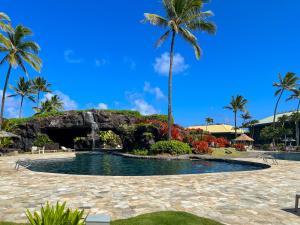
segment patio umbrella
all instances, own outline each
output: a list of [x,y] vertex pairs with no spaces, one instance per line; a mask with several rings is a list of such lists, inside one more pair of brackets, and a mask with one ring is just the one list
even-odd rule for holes
[[236,142],[254,142],[254,139],[251,138],[245,134],[243,134],[241,135],[235,139],[233,140]]
[[1,130],[0,133],[0,138],[19,138],[21,137],[17,135],[12,133]]

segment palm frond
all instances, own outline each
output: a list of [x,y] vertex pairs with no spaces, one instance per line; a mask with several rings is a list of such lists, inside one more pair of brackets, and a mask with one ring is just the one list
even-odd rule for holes
[[19,48],[23,50],[24,51],[31,51],[35,53],[36,55],[40,50],[40,46],[36,43],[32,41],[26,41],[19,45]]
[[177,17],[177,15],[174,5],[174,0],[163,0],[162,3],[163,1],[164,8],[166,12],[169,19],[171,19],[175,17]]
[[10,49],[11,47],[11,43],[9,39],[2,34],[0,32],[0,43],[6,47],[6,48]]
[[157,48],[161,46],[165,40],[169,37],[170,31],[169,29],[168,31],[161,36],[157,41],[155,44],[156,49]]
[[197,40],[195,36],[189,31],[188,30],[181,27],[179,29],[179,33],[181,34],[183,38],[191,44],[194,49],[196,58],[199,59],[201,56],[201,49],[197,42]]
[[3,12],[0,12],[0,20],[4,20],[10,22],[11,21],[9,16]]
[[195,31],[199,31],[206,32],[210,34],[215,34],[216,32],[216,25],[212,22],[208,22],[204,20],[200,19],[201,20],[196,20],[192,21],[189,23],[187,25],[188,28]]
[[167,25],[168,27],[168,23],[166,19],[156,14],[152,14],[146,13],[143,15],[145,16],[145,20],[143,21],[148,22],[146,21],[150,22],[150,24],[158,26],[166,27]]

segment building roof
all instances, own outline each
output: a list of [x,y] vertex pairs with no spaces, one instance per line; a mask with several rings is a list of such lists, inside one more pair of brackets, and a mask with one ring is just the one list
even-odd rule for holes
[[[208,132],[213,134],[216,133],[235,133],[234,128],[233,126],[224,124],[214,124],[216,125],[200,126],[193,126],[186,128],[189,129],[201,129]],[[237,133],[240,134],[246,133],[245,132],[245,131],[241,129],[237,129]]]
[[[256,125],[266,124],[270,124],[273,123],[273,116],[273,115],[260,120],[259,121]],[[293,114],[293,113],[297,111],[289,111],[291,112],[278,113],[276,116],[276,122],[279,120],[277,119],[284,115],[289,116]]]

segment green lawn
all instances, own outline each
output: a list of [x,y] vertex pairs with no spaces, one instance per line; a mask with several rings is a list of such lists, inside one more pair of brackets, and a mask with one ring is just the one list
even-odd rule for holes
[[180,225],[221,225],[221,223],[216,222],[212,220],[204,218],[201,218],[191,214],[183,212],[177,212],[167,211],[165,212],[159,212],[146,214],[142,215],[132,218],[124,220],[119,220],[112,222],[112,225],[175,225],[173,224]]
[[[122,220],[118,220],[111,223],[111,225],[175,225],[173,224],[180,225],[222,225],[222,224],[209,219],[198,217],[189,213],[181,212],[165,211],[167,212],[159,212],[146,214],[138,216],[133,218]],[[0,222],[0,225],[27,225],[25,224],[21,224],[6,222]]]
[[242,152],[238,151],[233,148],[213,148],[213,151],[212,156],[217,157],[225,157],[232,158],[245,157],[249,154],[246,152]]

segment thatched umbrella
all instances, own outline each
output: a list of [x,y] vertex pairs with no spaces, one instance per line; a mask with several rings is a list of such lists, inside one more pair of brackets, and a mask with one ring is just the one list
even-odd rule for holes
[[254,139],[251,138],[245,134],[243,134],[241,135],[235,139],[233,140],[236,142],[254,142]]
[[12,133],[1,130],[0,133],[0,138],[19,138],[21,137],[17,135]]

